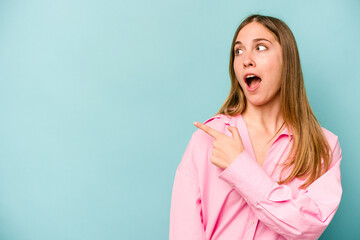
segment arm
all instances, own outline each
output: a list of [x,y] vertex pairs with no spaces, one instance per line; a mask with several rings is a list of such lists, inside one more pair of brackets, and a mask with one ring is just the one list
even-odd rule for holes
[[261,222],[274,231],[288,239],[318,239],[333,217],[338,207],[341,198],[342,192],[340,173],[341,149],[337,140],[333,149],[333,163],[331,168],[323,175],[314,182],[306,189],[301,191],[295,196],[289,186],[277,184],[245,151],[236,158],[218,177],[231,185],[242,195]]
[[172,194],[170,216],[170,221],[169,240],[205,240],[206,238],[202,221],[201,202],[199,183],[197,179],[197,172],[193,163],[195,153],[194,152],[194,145],[195,141],[193,136],[188,145],[181,162],[176,172]]

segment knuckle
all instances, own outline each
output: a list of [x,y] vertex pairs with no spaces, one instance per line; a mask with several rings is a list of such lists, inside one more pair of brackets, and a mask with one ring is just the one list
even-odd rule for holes
[[212,154],[214,157],[217,156],[218,153],[215,149],[214,151],[213,149]]

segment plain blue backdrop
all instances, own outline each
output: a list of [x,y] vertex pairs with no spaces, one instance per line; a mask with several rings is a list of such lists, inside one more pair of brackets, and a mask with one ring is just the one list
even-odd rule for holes
[[343,196],[338,212],[321,239],[360,239],[359,213],[360,183],[359,127],[360,117],[359,71],[360,59],[360,2],[356,0],[298,1],[281,0],[277,1],[256,0],[250,1],[138,0],[132,1],[86,0],[0,0],[0,240],[40,240],[167,239],[171,192],[175,171],[194,129],[192,121],[205,121],[219,110],[229,91],[228,65],[231,41],[238,24],[250,13],[270,15],[283,19],[291,28],[298,42],[309,100],[320,123],[338,136],[343,151],[342,170]]

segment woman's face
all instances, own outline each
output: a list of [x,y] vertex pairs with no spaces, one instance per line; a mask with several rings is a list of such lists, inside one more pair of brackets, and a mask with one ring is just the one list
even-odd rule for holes
[[280,92],[282,68],[282,49],[274,34],[261,24],[257,22],[251,22],[241,29],[237,36],[234,48],[234,60],[233,65],[236,77],[245,95],[248,104],[259,106],[267,105],[276,101],[280,102]]

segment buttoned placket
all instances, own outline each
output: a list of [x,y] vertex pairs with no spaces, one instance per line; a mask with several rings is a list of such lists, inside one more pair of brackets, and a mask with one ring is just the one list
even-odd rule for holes
[[249,217],[249,218],[246,229],[247,229],[247,231],[243,239],[250,240],[254,239],[256,228],[258,223],[258,219],[256,217],[254,213],[251,213]]

